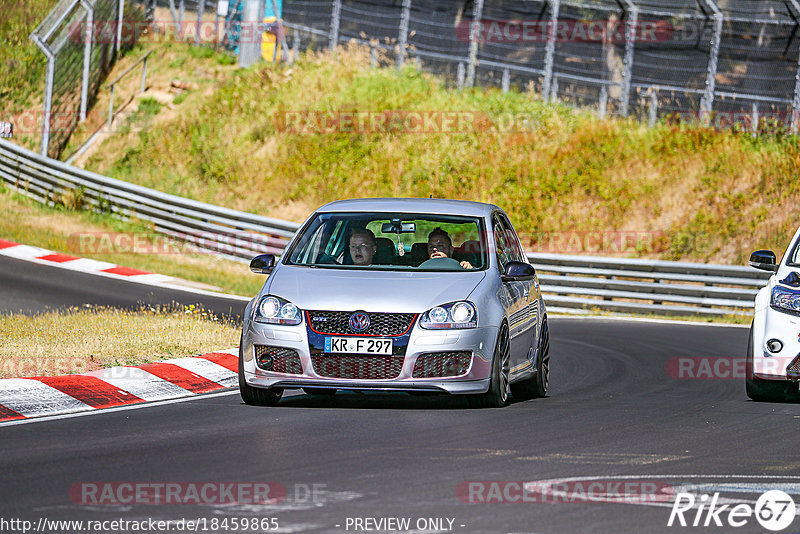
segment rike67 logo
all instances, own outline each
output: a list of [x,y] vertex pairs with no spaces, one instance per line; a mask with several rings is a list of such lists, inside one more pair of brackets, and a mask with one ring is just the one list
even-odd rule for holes
[[676,493],[667,526],[694,527],[716,527],[737,528],[747,525],[754,519],[762,527],[770,531],[780,531],[789,527],[795,518],[796,508],[793,498],[787,493],[781,490],[770,490],[763,493],[754,504],[726,502],[731,499],[720,499],[720,493],[711,494]]

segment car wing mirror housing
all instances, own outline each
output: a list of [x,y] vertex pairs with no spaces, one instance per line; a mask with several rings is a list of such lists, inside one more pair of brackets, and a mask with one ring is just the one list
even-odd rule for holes
[[269,274],[275,266],[275,256],[272,254],[262,254],[253,258],[250,263],[250,269],[253,273],[260,274]]
[[749,265],[757,269],[774,272],[778,272],[778,266],[776,260],[776,255],[771,250],[759,250],[752,253],[749,261]]
[[504,282],[511,281],[525,281],[532,280],[535,276],[536,272],[534,267],[528,263],[517,261],[509,261],[501,278]]

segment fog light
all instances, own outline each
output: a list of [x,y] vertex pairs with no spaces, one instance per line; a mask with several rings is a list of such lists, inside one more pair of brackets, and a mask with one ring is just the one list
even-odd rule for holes
[[781,351],[783,347],[783,343],[777,339],[771,339],[767,341],[766,345],[768,349],[771,353],[777,353]]
[[265,370],[272,370],[273,364],[273,358],[270,356],[265,355],[261,357],[260,362],[260,367]]

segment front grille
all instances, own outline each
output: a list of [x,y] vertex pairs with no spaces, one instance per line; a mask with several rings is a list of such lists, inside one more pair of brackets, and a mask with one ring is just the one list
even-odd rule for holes
[[302,374],[302,367],[299,355],[295,350],[287,348],[257,345],[255,347],[255,355],[258,366],[262,369],[269,371],[288,374]]
[[417,359],[413,370],[412,377],[417,378],[451,377],[463,375],[468,371],[473,354],[469,351],[459,351],[457,352],[439,352],[420,355]]
[[366,331],[360,332],[353,331],[349,325],[350,316],[355,312],[327,311],[308,311],[307,316],[309,324],[313,331],[322,334],[340,334],[374,336],[399,336],[408,331],[417,315],[409,313],[368,313],[370,324]]
[[377,380],[384,379],[393,379],[398,377],[401,371],[404,358],[400,356],[347,355],[312,355],[312,361],[315,372],[320,376],[332,378]]
[[787,378],[792,379],[800,379],[800,353],[796,358],[788,365],[786,370]]

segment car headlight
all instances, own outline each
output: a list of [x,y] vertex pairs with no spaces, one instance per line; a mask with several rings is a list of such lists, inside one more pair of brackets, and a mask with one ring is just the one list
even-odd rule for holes
[[261,299],[257,305],[254,320],[261,323],[288,325],[299,325],[302,321],[300,311],[295,305],[283,299],[273,296],[266,296]]
[[795,314],[800,314],[800,291],[796,291],[779,286],[775,286],[772,291],[771,296],[771,307],[777,310]]
[[425,329],[465,329],[477,327],[477,310],[472,302],[460,301],[432,308],[423,314],[420,320],[420,326]]

